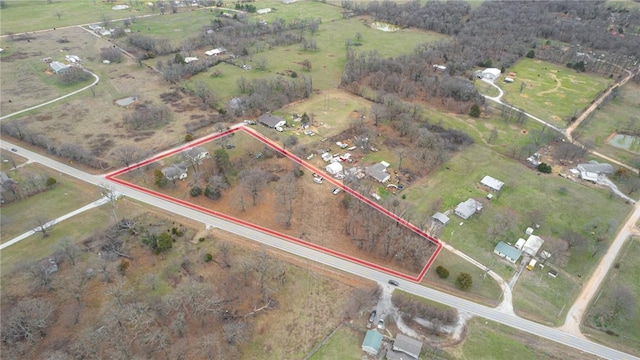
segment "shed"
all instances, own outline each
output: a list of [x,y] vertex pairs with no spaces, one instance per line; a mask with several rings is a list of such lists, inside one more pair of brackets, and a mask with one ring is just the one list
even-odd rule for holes
[[262,8],[264,9],[260,9],[256,11],[257,14],[262,15],[266,14],[271,12],[273,10],[270,8]]
[[530,235],[523,246],[522,249],[523,252],[531,256],[536,256],[537,253],[540,249],[541,248],[544,241],[543,239],[535,235]]
[[493,252],[499,256],[504,258],[512,263],[516,263],[520,257],[522,253],[522,251],[515,248],[501,241],[496,246]]
[[366,334],[361,346],[362,350],[372,355],[376,355],[380,349],[382,343],[383,335],[376,330],[371,328]]
[[271,128],[274,128],[283,126],[287,123],[286,122],[283,118],[278,116],[274,116],[270,114],[263,114],[258,118],[258,122],[262,124]]
[[523,247],[526,241],[525,239],[519,238],[516,243],[515,246],[516,249],[521,250],[522,250]]
[[189,63],[199,60],[198,57],[185,57],[184,60],[184,62],[188,64]]
[[49,63],[50,68],[52,69],[55,74],[59,74],[68,71],[69,67],[69,66],[57,61],[53,61]]
[[442,213],[438,212],[436,212],[436,213],[432,215],[432,219],[433,219],[445,225],[450,221],[449,217]]
[[481,180],[481,184],[489,188],[494,191],[500,191],[504,184],[503,182],[492,177],[487,175]]
[[455,214],[466,220],[476,213],[478,211],[482,210],[482,204],[474,199],[470,198],[465,201],[457,205],[455,209]]
[[339,174],[342,173],[343,169],[343,166],[339,163],[341,162],[332,162],[332,163],[326,166],[325,169],[330,175],[334,176]]
[[407,336],[403,334],[398,334],[393,342],[392,351],[387,352],[387,359],[393,360],[400,359],[418,359],[423,345],[422,342]]
[[504,80],[505,83],[513,83],[514,81],[514,79],[510,77],[506,77]]
[[205,54],[208,56],[215,56],[226,53],[227,50],[225,48],[221,47],[220,48],[216,48],[211,50],[205,51]]
[[381,183],[386,183],[390,179],[390,175],[387,171],[388,163],[384,162],[382,162],[372,165],[367,168],[367,174],[376,180]]

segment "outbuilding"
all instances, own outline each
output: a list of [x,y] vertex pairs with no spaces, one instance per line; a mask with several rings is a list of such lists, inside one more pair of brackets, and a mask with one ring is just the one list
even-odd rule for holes
[[395,339],[391,350],[387,352],[387,360],[401,360],[418,359],[423,345],[422,342],[407,336],[403,334],[398,334]]
[[542,246],[544,242],[545,241],[541,238],[537,236],[532,234],[528,238],[522,247],[522,251],[527,254],[531,256],[536,256],[536,255]]
[[55,74],[58,74],[63,73],[69,71],[69,66],[57,61],[53,61],[49,63],[49,65],[50,67]]
[[366,334],[361,346],[362,350],[372,355],[377,355],[380,349],[383,339],[383,335],[376,330],[371,328]]
[[490,176],[486,176],[481,180],[481,184],[485,186],[494,191],[500,191],[504,184],[503,182],[494,178]]
[[500,69],[494,68],[486,68],[486,69],[480,72],[478,76],[478,77],[492,81],[498,78],[501,74],[501,73]]
[[332,163],[326,166],[325,169],[330,175],[335,176],[343,172],[343,166],[339,163],[341,162],[332,162]]
[[439,222],[443,225],[445,225],[450,221],[449,217],[442,213],[438,212],[436,212],[436,213],[432,215],[432,219]]

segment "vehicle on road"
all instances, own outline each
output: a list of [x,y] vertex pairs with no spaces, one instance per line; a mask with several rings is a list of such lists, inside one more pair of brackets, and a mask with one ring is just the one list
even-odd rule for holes
[[373,323],[375,319],[377,312],[378,311],[374,310],[370,313],[369,320],[367,320],[371,323]]
[[12,153],[13,152],[17,152],[18,150],[15,148],[11,148]]
[[388,281],[388,283],[394,286],[399,286],[399,283],[395,280],[392,279]]
[[256,123],[255,121],[251,120],[244,120],[243,122],[248,125],[255,125]]
[[341,192],[341,189],[339,188],[334,188],[332,191],[333,194],[336,195]]

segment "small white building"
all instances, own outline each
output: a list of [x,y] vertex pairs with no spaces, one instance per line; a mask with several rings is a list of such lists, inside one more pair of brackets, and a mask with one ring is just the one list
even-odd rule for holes
[[522,247],[522,251],[527,254],[531,256],[536,256],[536,255],[542,246],[544,242],[545,241],[541,238],[535,235],[530,235]]
[[500,191],[504,184],[503,182],[494,178],[490,176],[486,176],[481,180],[481,184],[485,186],[494,191]]
[[198,57],[185,57],[184,60],[184,62],[188,64],[189,63],[199,60]]
[[225,48],[221,47],[220,48],[216,48],[208,51],[204,51],[207,56],[215,56],[220,55],[226,53],[227,50]]
[[342,173],[343,171],[343,167],[340,162],[332,162],[332,163],[326,166],[325,169],[330,175],[335,176]]
[[492,81],[498,78],[501,74],[501,73],[500,69],[494,68],[486,68],[486,69],[478,73],[478,77],[484,79],[490,80]]
[[435,64],[434,63],[433,68],[436,68],[434,69],[442,71],[446,70],[447,67],[443,65]]
[[257,14],[262,15],[267,14],[273,11],[272,10],[271,8],[264,8],[262,9],[258,9],[256,12]]
[[63,73],[69,70],[69,66],[60,62],[56,61],[53,61],[49,63],[49,65],[50,67],[55,74],[58,74]]
[[504,82],[507,83],[513,83],[514,81],[514,79],[510,77],[505,77]]

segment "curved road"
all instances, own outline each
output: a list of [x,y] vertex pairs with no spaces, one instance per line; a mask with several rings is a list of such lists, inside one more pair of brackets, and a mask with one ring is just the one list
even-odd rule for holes
[[[313,261],[368,279],[381,283],[385,283],[391,278],[388,274],[311,249],[247,227],[241,226],[189,208],[153,196],[116,183],[108,183],[113,190],[131,198],[148,204],[203,223],[208,226],[212,226]],[[408,281],[397,279],[401,289],[416,295],[451,306],[470,313],[523,331],[538,336],[608,359],[640,359],[611,348],[590,341],[513,315],[507,314],[495,309],[466,300]],[[7,149],[16,148],[20,155],[71,176],[98,186],[103,186],[106,182],[104,177],[89,174],[2,140],[0,147]]]

